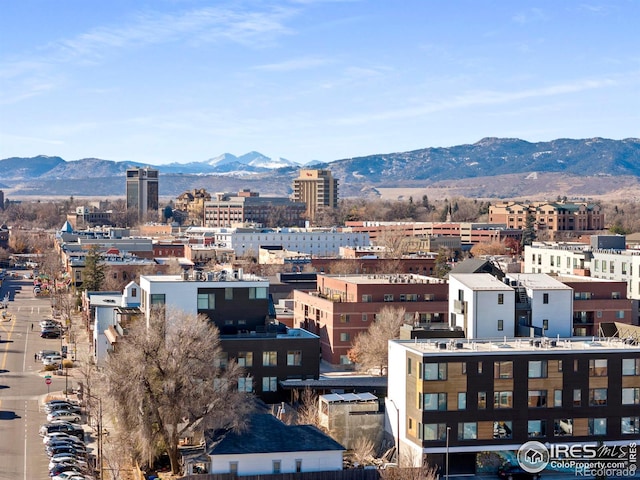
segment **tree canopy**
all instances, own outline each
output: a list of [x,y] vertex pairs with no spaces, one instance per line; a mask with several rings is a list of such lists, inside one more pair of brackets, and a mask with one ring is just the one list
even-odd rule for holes
[[203,433],[212,428],[240,428],[244,417],[253,407],[253,396],[237,390],[238,378],[243,373],[234,361],[223,362],[218,330],[205,316],[188,314],[183,312],[158,309],[151,317],[147,326],[143,320],[133,325],[106,362],[107,396],[114,401],[116,424],[123,432],[129,432],[131,442],[136,448],[137,461],[150,464],[163,450],[167,453],[174,473],[180,473],[178,446],[180,439],[196,432]]

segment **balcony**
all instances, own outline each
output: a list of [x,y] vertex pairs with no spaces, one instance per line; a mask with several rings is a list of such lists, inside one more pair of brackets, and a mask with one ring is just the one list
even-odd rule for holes
[[453,311],[457,314],[465,314],[466,312],[466,302],[459,300],[454,300]]

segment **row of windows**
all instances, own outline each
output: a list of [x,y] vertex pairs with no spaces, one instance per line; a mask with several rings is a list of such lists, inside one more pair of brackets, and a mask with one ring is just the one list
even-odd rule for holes
[[[302,366],[302,350],[291,350],[286,353],[287,362],[287,366]],[[253,352],[245,351],[240,351],[237,356],[237,362],[240,367],[253,367]],[[278,362],[278,351],[264,351],[262,354],[262,366],[277,366]]]
[[[443,392],[434,393],[422,393],[418,394],[417,408],[426,411],[448,411],[447,393]],[[545,408],[549,406],[548,390],[528,390],[528,408]],[[513,408],[513,391],[497,391],[493,393],[493,409],[508,409]],[[595,388],[589,390],[588,406],[606,406],[608,402],[608,388]],[[640,405],[640,387],[627,387],[621,389],[622,396],[621,405]],[[487,409],[487,391],[480,391],[477,395],[477,409]],[[467,402],[467,392],[458,392],[457,397],[457,410],[465,410]],[[556,389],[553,393],[553,408],[562,408],[562,390]],[[573,389],[573,407],[582,406],[582,389]]]
[[[425,380],[447,380],[448,363],[418,363],[419,377]],[[528,362],[528,378],[547,378],[548,374],[548,360],[532,360]],[[589,377],[606,377],[608,374],[608,359],[589,359]],[[498,361],[493,363],[495,379],[509,379],[513,378],[513,361]],[[622,360],[622,376],[636,376],[640,375],[640,358],[626,358]],[[412,376],[412,358],[407,358],[407,374]],[[478,373],[482,375],[483,369],[483,362],[478,362]],[[562,359],[557,362],[558,368],[558,372],[562,372],[563,366]],[[578,371],[578,360],[574,358],[574,372]],[[461,374],[466,374],[466,363],[463,361]]]
[[[418,438],[424,441],[445,441],[447,434],[447,425],[443,423],[434,423],[424,424],[418,423]],[[478,440],[478,422],[458,422],[457,427],[457,440]],[[493,439],[513,439],[513,428],[512,421],[493,421]],[[573,435],[573,419],[565,418],[553,420],[553,436],[563,437]],[[547,420],[529,420],[527,424],[527,432],[529,438],[545,437],[549,434],[547,426]],[[607,435],[607,418],[587,418],[587,434],[595,436]],[[621,418],[621,433],[625,435],[637,434],[640,430],[640,416],[635,416]]]

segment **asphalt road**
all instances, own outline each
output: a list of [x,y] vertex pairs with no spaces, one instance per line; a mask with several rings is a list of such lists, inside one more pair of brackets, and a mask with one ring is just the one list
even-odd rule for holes
[[[51,318],[51,307],[49,298],[36,298],[33,292],[32,281],[24,278],[12,279],[5,279],[0,294],[2,299],[8,291],[10,300],[7,309],[0,311],[0,479],[25,480],[47,478],[48,460],[44,452],[42,440],[38,433],[40,425],[46,422],[46,416],[39,406],[39,402],[48,391],[41,362],[34,362],[34,354],[41,349],[60,350],[60,339],[41,339],[39,335],[40,329],[38,323],[42,318]],[[52,383],[49,387],[50,391],[63,390],[65,386],[65,378],[52,375]],[[7,317],[1,315],[6,311]]]

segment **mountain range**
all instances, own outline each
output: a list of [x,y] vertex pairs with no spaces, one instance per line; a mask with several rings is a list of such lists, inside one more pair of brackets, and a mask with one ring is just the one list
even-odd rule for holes
[[446,197],[463,196],[481,198],[515,198],[536,195],[563,195],[572,198],[591,198],[618,192],[619,196],[640,195],[640,139],[611,140],[602,138],[580,139],[562,139],[535,143],[509,138],[485,138],[475,143],[444,148],[427,148],[405,152],[372,155],[338,160],[326,163],[314,162],[304,165],[281,158],[275,160],[253,151],[238,157],[228,153],[200,162],[148,165],[133,161],[114,161],[92,158],[68,161],[56,156],[14,157],[0,160],[0,186],[8,197],[34,196],[89,196],[96,197],[123,196],[125,191],[124,172],[131,167],[149,166],[160,170],[160,196],[174,197],[187,190],[206,188],[209,192],[236,191],[247,187],[265,196],[288,196],[291,192],[291,185],[300,168],[327,168],[339,180],[341,197],[370,196],[383,196],[398,189],[408,192],[424,190],[432,192],[443,191]]

